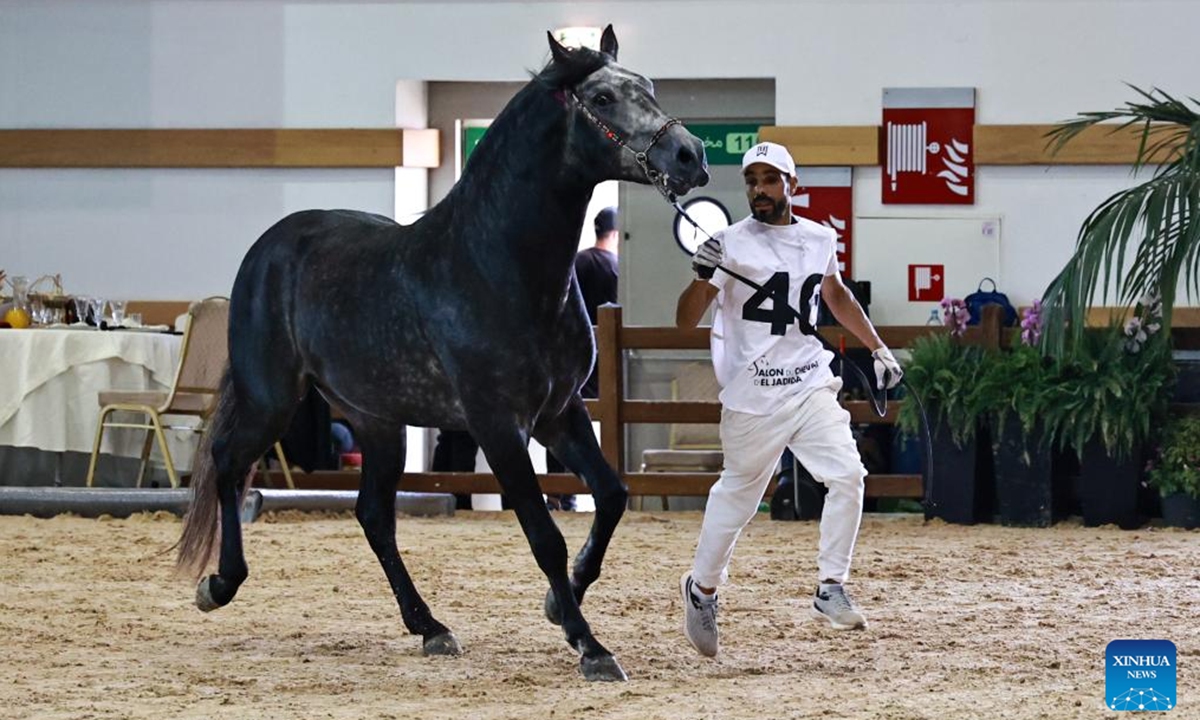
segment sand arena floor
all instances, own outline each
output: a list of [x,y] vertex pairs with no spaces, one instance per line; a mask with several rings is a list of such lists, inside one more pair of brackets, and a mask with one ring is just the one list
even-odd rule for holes
[[[1130,532],[1062,524],[1045,531],[924,524],[916,517],[868,516],[860,536],[853,587],[872,624],[865,633],[834,633],[806,617],[815,565],[816,525],[756,519],[742,538],[722,604],[723,650],[716,661],[696,656],[681,635],[677,578],[688,564],[701,515],[629,513],[620,527],[602,577],[583,606],[595,633],[622,661],[631,683],[587,684],[559,631],[542,618],[544,584],[511,513],[464,513],[453,519],[400,519],[399,535],[407,564],[436,615],[456,632],[466,651],[460,658],[424,658],[417,638],[406,634],[380,569],[352,517],[281,514],[245,528],[251,577],[231,606],[205,616],[192,606],[193,584],[172,576],[172,557],[158,554],[179,535],[180,521],[166,514],[119,520],[0,518],[0,634],[0,718],[602,718],[1092,718],[1115,715],[1104,710],[1105,646],[1115,638],[1167,638],[1178,646],[1179,707],[1167,717],[1200,718],[1200,533],[1153,529]],[[589,515],[557,516],[572,548],[581,545]]]

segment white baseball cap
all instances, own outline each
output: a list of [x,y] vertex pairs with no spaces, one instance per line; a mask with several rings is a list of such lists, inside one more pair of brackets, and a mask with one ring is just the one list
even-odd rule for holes
[[763,163],[775,168],[785,175],[796,178],[795,163],[789,152],[784,146],[770,142],[761,142],[750,149],[743,155],[742,164],[743,171],[752,164]]

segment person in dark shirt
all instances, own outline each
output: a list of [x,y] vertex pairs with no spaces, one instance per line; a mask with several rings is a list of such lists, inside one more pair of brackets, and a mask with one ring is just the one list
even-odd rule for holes
[[[618,225],[619,217],[617,207],[605,207],[594,216],[595,245],[578,253],[574,265],[575,274],[581,290],[589,319],[594,328],[597,323],[598,307],[604,304],[617,302],[619,266],[618,261],[619,236]],[[598,386],[597,369],[594,363],[592,370],[579,392],[584,399],[598,398]],[[548,495],[547,502],[551,509],[575,510],[575,497],[571,495]],[[565,468],[547,451],[547,471],[553,473],[565,472]]]
[[[598,212],[594,219],[595,245],[578,253],[575,262],[575,273],[581,289],[590,322],[594,327],[597,322],[597,309],[601,304],[617,302],[618,256],[619,234],[617,230],[618,215],[616,207],[607,207]],[[473,472],[478,445],[468,431],[441,429],[438,434],[430,470],[448,472]],[[552,509],[575,510],[575,495],[548,495],[547,504]],[[598,398],[596,368],[594,364],[592,370],[580,391],[583,398]],[[565,468],[547,451],[547,471],[553,473],[565,473]],[[470,495],[456,495],[457,509],[470,509]],[[508,503],[502,496],[502,507],[507,509]]]
[[[598,306],[617,302],[619,265],[618,258],[619,233],[617,229],[618,214],[616,207],[608,207],[598,212],[594,221],[596,237],[595,245],[578,253],[575,260],[575,273],[581,289],[589,319],[593,327],[598,324]],[[592,371],[581,390],[582,398],[598,398],[596,367],[593,365]]]

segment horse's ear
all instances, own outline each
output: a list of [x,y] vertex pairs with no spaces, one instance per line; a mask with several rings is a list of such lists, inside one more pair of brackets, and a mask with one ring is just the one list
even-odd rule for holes
[[611,57],[615,61],[617,60],[618,50],[618,43],[612,25],[607,25],[602,34],[600,44],[600,50]]
[[570,61],[570,51],[556,40],[551,32],[547,30],[547,36],[553,60],[556,64],[560,64],[567,65]]
[[600,44],[600,50],[611,57],[615,62],[618,54],[618,42],[613,27],[610,23],[605,28],[602,34]]

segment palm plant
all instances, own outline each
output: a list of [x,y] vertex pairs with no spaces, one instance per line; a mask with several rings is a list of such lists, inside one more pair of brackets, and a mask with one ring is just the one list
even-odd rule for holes
[[[1107,297],[1110,287],[1115,290],[1118,302],[1127,307],[1156,289],[1162,296],[1164,329],[1169,329],[1177,285],[1183,277],[1188,296],[1200,295],[1200,112],[1156,87],[1148,92],[1130,85],[1143,99],[1139,102],[1130,102],[1112,111],[1081,113],[1079,118],[1060,124],[1049,135],[1054,153],[1089,127],[1108,121],[1123,121],[1113,125],[1113,133],[1141,125],[1141,136],[1133,172],[1153,163],[1159,166],[1150,180],[1112,195],[1091,213],[1080,229],[1074,254],[1043,295],[1046,348],[1057,355],[1068,341],[1079,339],[1085,326],[1083,320],[1103,272],[1102,294]],[[1137,246],[1126,273],[1126,254],[1131,240]],[[1200,101],[1189,97],[1191,104],[1200,107]]]

